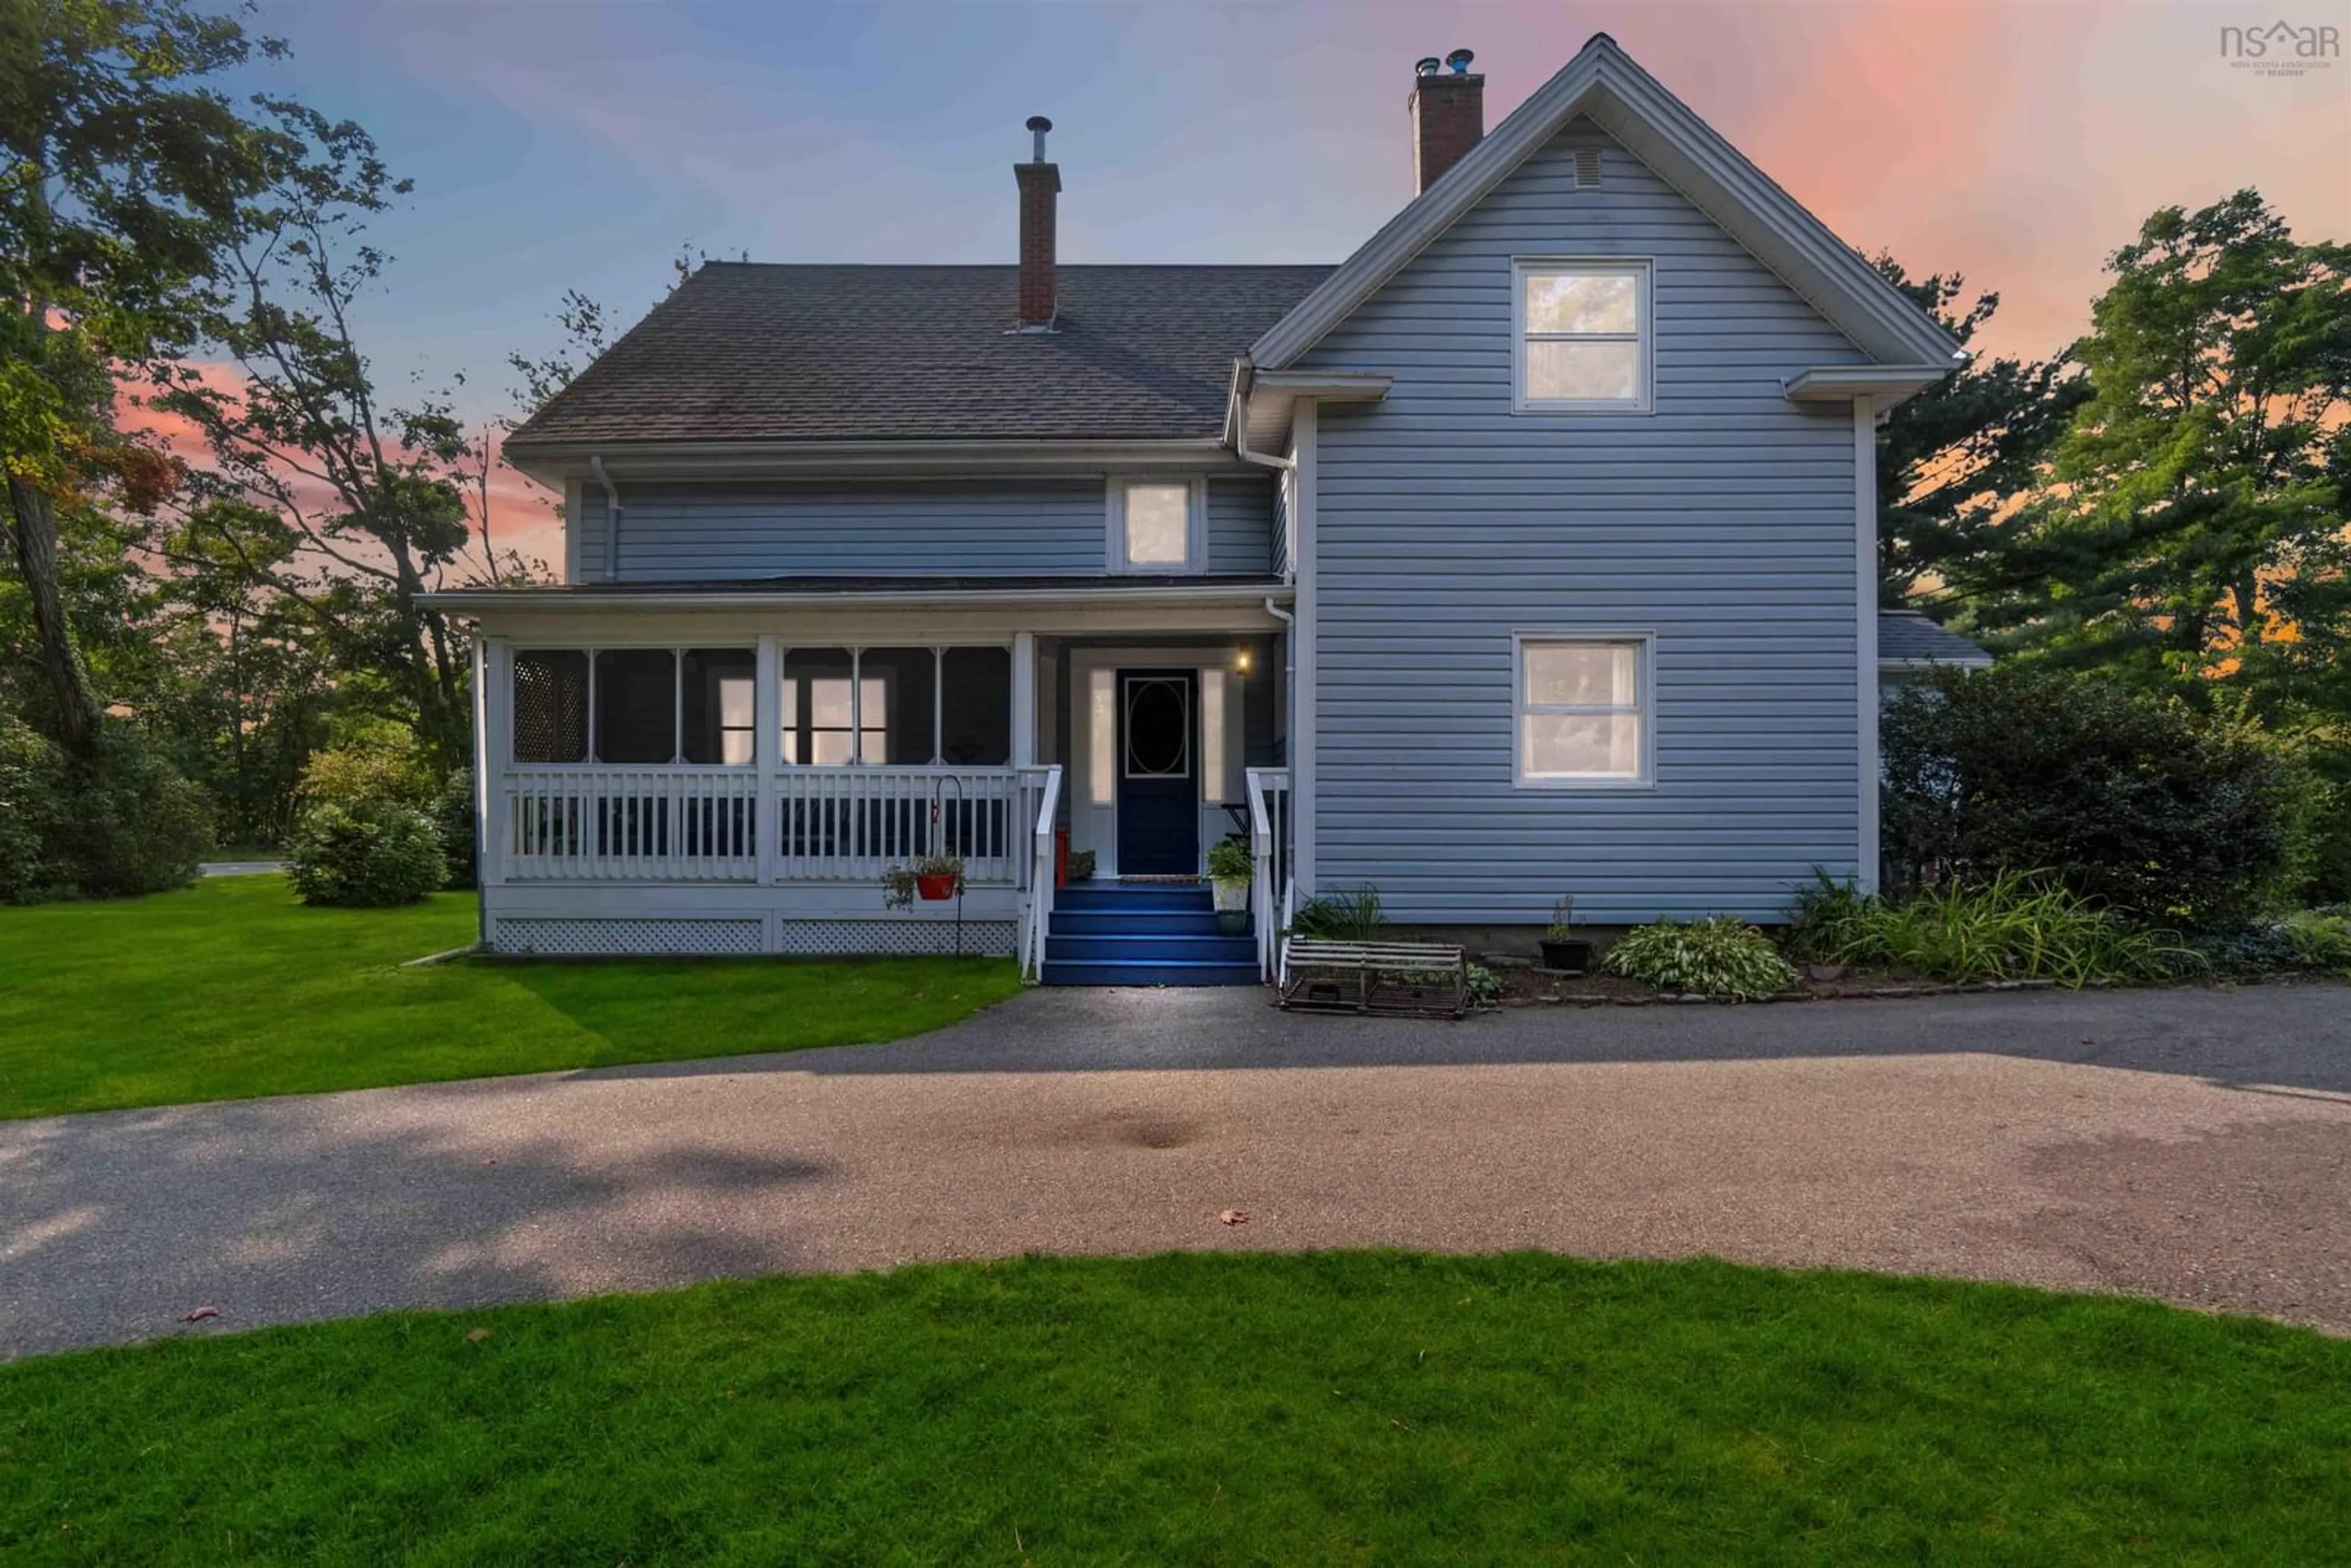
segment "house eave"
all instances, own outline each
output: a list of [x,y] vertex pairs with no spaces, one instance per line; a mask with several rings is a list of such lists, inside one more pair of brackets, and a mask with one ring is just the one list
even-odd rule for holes
[[949,477],[967,475],[1128,472],[1176,469],[1195,472],[1243,467],[1217,436],[1140,441],[972,440],[810,442],[807,441],[539,441],[509,443],[504,454],[517,470],[557,489],[566,479],[588,476],[593,457],[615,478],[632,481],[874,476]]
[[1586,116],[1724,228],[1871,358],[1887,364],[1960,363],[1965,354],[1942,329],[1602,34],[1432,185],[1407,205],[1251,347],[1249,359],[1264,370],[1288,369],[1576,117]]
[[556,611],[609,611],[624,614],[778,608],[893,609],[1000,605],[1118,605],[1143,608],[1260,606],[1268,599],[1287,603],[1293,590],[1273,580],[1255,578],[1228,581],[1088,587],[1081,582],[1049,588],[941,588],[912,581],[903,588],[866,588],[852,591],[762,588],[753,583],[736,588],[644,586],[641,588],[571,587],[443,590],[418,595],[420,604],[454,614]]
[[1941,382],[1957,369],[1956,365],[1926,364],[1907,366],[1862,366],[1836,365],[1811,367],[1788,377],[1782,381],[1783,394],[1789,401],[1799,402],[1844,402],[1862,396],[1872,397],[1879,413]]
[[1301,399],[1332,402],[1376,402],[1385,399],[1393,384],[1393,376],[1380,372],[1352,371],[1261,371],[1244,360],[1236,362],[1226,427],[1228,442],[1245,434],[1245,450],[1263,454],[1279,454],[1287,444],[1294,409]]

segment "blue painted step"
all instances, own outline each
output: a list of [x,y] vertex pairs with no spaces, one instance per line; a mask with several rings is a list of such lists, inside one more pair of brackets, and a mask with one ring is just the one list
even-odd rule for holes
[[1165,912],[1213,910],[1212,894],[1207,887],[1190,884],[1145,884],[1067,886],[1055,890],[1055,909],[1091,912]]
[[1046,955],[1052,961],[1145,961],[1158,963],[1172,961],[1202,962],[1248,966],[1254,976],[1258,949],[1253,936],[1133,935],[1050,936]]
[[1191,987],[1255,985],[1259,981],[1258,967],[1254,961],[1241,964],[1139,960],[1135,961],[1061,961],[1049,956],[1042,968],[1042,984],[1074,986],[1139,986]]
[[1206,910],[1163,911],[1157,910],[1134,911],[1069,910],[1058,907],[1050,915],[1050,933],[1053,936],[1129,935],[1144,936],[1218,936],[1219,929],[1215,913]]

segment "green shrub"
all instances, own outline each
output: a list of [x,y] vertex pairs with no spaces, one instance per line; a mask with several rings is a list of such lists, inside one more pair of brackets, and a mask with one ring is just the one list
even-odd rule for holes
[[1506,988],[1502,978],[1497,971],[1484,965],[1470,963],[1466,966],[1467,990],[1469,1001],[1474,1007],[1486,1008],[1498,1005]]
[[0,814],[9,821],[0,831],[0,902],[26,902],[57,896],[112,897],[142,894],[187,885],[213,842],[213,820],[204,793],[172,768],[134,726],[110,719],[100,731],[96,756],[88,759],[72,758],[19,722],[0,719]]
[[1353,889],[1307,899],[1295,911],[1290,927],[1292,934],[1305,938],[1360,942],[1379,941],[1389,929],[1378,888],[1367,883]]
[[1836,962],[1838,952],[1855,938],[1875,901],[1861,894],[1852,881],[1837,882],[1815,866],[1813,882],[1799,888],[1793,897],[1791,920],[1783,939],[1786,950],[1800,959]]
[[376,800],[392,800],[418,807],[431,807],[439,794],[434,770],[421,742],[409,727],[388,720],[373,720],[352,729],[336,747],[314,753],[304,767],[297,794],[304,808],[330,804],[348,807]]
[[2298,912],[2286,917],[2278,927],[2299,967],[2338,972],[2351,972],[2351,915],[2313,910]]
[[2244,717],[2198,714],[2179,701],[2023,666],[2002,666],[1970,677],[1948,671],[1903,691],[1886,706],[1880,728],[1885,768],[1884,841],[1887,856],[1910,884],[1983,884],[2002,874],[2044,871],[2076,895],[2148,921],[2220,926],[2281,897],[2306,867],[2312,820],[2324,800],[2324,785],[2282,745]]
[[1601,962],[1604,970],[1666,991],[1758,999],[1786,990],[1797,982],[1797,973],[1761,931],[1731,915],[1717,915],[1688,924],[1665,920],[1634,929],[1610,944]]
[[1829,883],[1799,894],[1792,944],[1803,956],[1855,965],[1902,968],[1941,982],[2043,978],[2077,988],[2090,982],[2129,983],[2167,978],[2204,966],[2199,955],[2170,935],[2145,930],[2045,879],[2007,873],[1972,889],[1950,885],[1924,890],[1896,903],[1836,891]]
[[444,852],[446,887],[471,890],[475,884],[477,864],[475,837],[476,821],[473,771],[467,768],[454,769],[434,798],[432,812]]
[[363,908],[413,904],[444,884],[445,871],[444,844],[433,821],[416,807],[388,800],[372,800],[352,805],[323,804],[309,809],[298,821],[289,846],[292,884],[305,904]]
[[29,727],[0,713],[0,904],[31,903],[53,897],[68,888],[70,880],[55,855],[53,838],[63,796],[61,759],[57,748]]

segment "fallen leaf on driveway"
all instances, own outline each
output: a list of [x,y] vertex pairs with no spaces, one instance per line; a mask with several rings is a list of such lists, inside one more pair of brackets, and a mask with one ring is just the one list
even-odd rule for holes
[[492,1331],[486,1327],[476,1327],[469,1332],[465,1338],[470,1343],[480,1343],[491,1338]]
[[179,1321],[184,1323],[191,1323],[221,1316],[221,1309],[215,1305],[207,1304],[199,1306],[181,1314]]
[[1247,1223],[1249,1217],[1245,1212],[1236,1209],[1228,1208],[1222,1211],[1218,1217],[1221,1222],[1228,1226],[1236,1226]]

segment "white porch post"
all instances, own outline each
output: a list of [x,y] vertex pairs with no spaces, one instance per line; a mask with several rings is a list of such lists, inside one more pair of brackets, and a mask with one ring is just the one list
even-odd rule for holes
[[1015,768],[1037,765],[1037,668],[1035,634],[1024,630],[1014,634],[1011,656],[1011,763]]
[[762,633],[757,643],[754,712],[757,822],[755,831],[758,885],[767,886],[774,883],[780,821],[778,805],[778,770],[780,764],[780,654],[778,637]]

